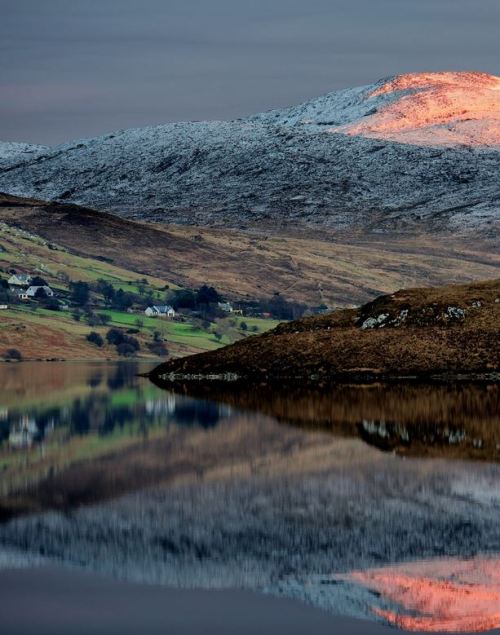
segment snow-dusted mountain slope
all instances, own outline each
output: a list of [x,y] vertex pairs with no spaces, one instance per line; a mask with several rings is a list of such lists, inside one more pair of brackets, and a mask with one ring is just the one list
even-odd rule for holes
[[271,122],[277,125],[300,126],[312,128],[320,127],[328,131],[419,145],[436,146],[467,146],[500,147],[500,78],[483,73],[467,72],[442,72],[406,74],[383,80],[374,85],[336,92],[289,109],[272,111],[253,117],[254,121]]
[[231,122],[182,123],[125,131],[55,147],[29,160],[15,158],[0,170],[0,190],[16,195],[71,201],[134,217],[160,221],[239,226],[267,220],[286,223],[302,222],[339,227],[359,226],[372,229],[393,228],[415,223],[438,228],[488,228],[500,218],[499,78],[476,73],[439,73],[397,76],[374,85],[336,92],[293,108],[278,110]]
[[8,142],[0,142],[0,170],[13,164],[24,161],[28,161],[50,150],[45,146],[24,143]]

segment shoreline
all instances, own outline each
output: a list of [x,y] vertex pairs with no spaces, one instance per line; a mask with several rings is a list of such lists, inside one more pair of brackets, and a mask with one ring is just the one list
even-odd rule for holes
[[[395,628],[379,622],[333,615],[298,600],[277,597],[265,593],[234,589],[215,590],[195,589],[177,589],[155,585],[123,582],[94,574],[50,566],[32,568],[0,570],[0,594],[2,598],[2,635],[50,635],[57,631],[69,635],[100,634],[105,635],[147,633],[151,635],[168,633],[175,635],[301,635],[314,629],[315,635],[387,635],[396,633]],[[486,632],[499,635],[499,629]]]

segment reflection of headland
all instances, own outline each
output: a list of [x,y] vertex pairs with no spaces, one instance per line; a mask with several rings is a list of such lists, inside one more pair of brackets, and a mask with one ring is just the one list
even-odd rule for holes
[[218,401],[240,409],[263,413],[284,423],[310,428],[328,430],[337,435],[361,437],[364,441],[383,450],[418,456],[441,456],[490,460],[500,460],[500,386],[496,384],[438,384],[404,383],[357,385],[331,385],[319,387],[310,387],[299,384],[264,384],[253,386],[236,382],[213,382],[207,383],[192,382],[167,385],[169,390],[174,390],[177,394]]

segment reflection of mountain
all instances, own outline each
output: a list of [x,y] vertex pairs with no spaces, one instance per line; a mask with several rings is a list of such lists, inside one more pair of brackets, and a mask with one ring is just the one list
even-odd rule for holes
[[383,450],[394,450],[402,454],[466,457],[500,461],[500,385],[458,384],[453,385],[409,384],[335,385],[327,387],[305,387],[301,384],[262,384],[257,387],[239,383],[191,383],[175,385],[175,390],[182,394],[216,400],[238,408],[261,412],[285,423],[328,430],[338,435],[357,436]]
[[379,569],[354,572],[344,578],[358,583],[371,589],[398,606],[393,609],[373,608],[376,614],[398,627],[410,631],[441,632],[478,632],[500,627],[500,557],[479,557],[468,560],[450,559],[411,563]]

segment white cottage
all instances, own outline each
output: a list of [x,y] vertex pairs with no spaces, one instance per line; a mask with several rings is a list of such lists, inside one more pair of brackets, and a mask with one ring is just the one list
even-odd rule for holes
[[155,305],[148,307],[145,311],[145,315],[149,317],[174,318],[176,314],[172,306],[166,305],[159,306]]

